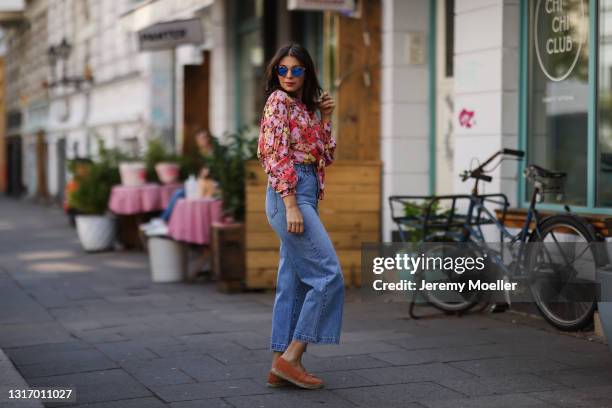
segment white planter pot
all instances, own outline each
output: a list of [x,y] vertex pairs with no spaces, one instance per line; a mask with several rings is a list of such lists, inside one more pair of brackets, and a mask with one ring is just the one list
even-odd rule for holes
[[177,182],[179,178],[180,174],[180,166],[176,163],[164,162],[156,164],[155,169],[158,177],[161,183],[165,184],[169,184]]
[[144,162],[123,162],[119,164],[119,168],[122,185],[127,186],[141,186],[146,184],[146,167]]
[[183,245],[167,237],[149,237],[148,242],[148,250],[150,262],[151,278],[153,282],[161,283],[174,282],[180,282],[185,278],[186,268],[186,256]]
[[111,248],[114,243],[116,235],[116,223],[114,218],[102,215],[76,215],[76,221],[77,233],[82,246],[87,251],[103,251]]

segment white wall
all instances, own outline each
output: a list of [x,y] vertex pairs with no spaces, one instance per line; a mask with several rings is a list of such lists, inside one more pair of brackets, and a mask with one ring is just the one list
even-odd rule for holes
[[381,158],[383,162],[383,179],[382,210],[383,241],[391,241],[391,231],[396,228],[392,222],[387,198],[391,195],[401,195],[428,194],[429,182],[429,99],[428,92],[429,74],[426,52],[423,64],[410,63],[408,56],[408,35],[412,33],[425,33],[424,47],[428,44],[427,36],[429,29],[429,1],[383,0],[382,46],[383,50],[381,113]]
[[[455,67],[455,127],[456,131],[455,174],[468,169],[473,158],[483,160],[496,151],[502,148],[518,148],[518,97],[520,25],[519,18],[519,0],[456,0]],[[492,174],[494,179],[492,183],[485,183],[485,191],[489,193],[502,192],[506,193],[511,202],[515,204],[517,195],[517,162],[507,161]],[[473,127],[460,126],[459,114],[464,109],[474,112]],[[457,178],[455,185],[455,193],[469,192],[472,183],[463,183]]]
[[211,52],[210,89],[210,94],[209,98],[210,104],[209,116],[211,133],[216,136],[221,137],[224,132],[231,131],[235,129],[234,88],[234,52],[232,19],[228,17],[232,15],[229,6],[230,1],[217,0],[211,8],[211,23],[213,44]]

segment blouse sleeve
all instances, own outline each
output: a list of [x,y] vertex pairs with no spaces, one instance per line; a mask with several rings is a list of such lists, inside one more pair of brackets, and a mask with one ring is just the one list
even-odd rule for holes
[[322,135],[324,142],[324,153],[325,165],[328,166],[333,163],[334,159],[334,155],[336,147],[336,141],[332,135],[332,128],[331,121],[327,121],[322,126]]
[[289,110],[289,101],[287,95],[280,91],[276,91],[270,95],[265,105],[261,122],[258,144],[257,155],[270,179],[271,185],[282,197],[288,196],[296,193],[297,176],[293,164],[291,156],[290,145]]

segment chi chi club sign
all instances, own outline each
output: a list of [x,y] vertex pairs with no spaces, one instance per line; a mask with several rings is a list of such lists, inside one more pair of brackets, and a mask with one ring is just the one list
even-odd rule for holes
[[585,11],[584,0],[537,0],[534,19],[534,45],[538,62],[544,74],[552,81],[559,82],[569,77],[579,60],[585,37],[588,27],[584,27]]

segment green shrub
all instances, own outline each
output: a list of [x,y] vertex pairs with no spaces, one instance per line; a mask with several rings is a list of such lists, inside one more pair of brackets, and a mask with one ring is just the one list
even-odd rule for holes
[[[77,183],[77,189],[69,194],[68,201],[71,207],[84,214],[99,215],[104,214],[107,209],[111,190],[114,185],[120,184],[120,176],[118,166],[121,161],[128,159],[128,156],[119,151],[119,149],[106,149],[102,141],[99,141],[99,155],[98,160],[94,161],[88,168],[86,174],[74,176]],[[73,167],[74,163],[68,162],[69,168]]]
[[[152,138],[148,140],[147,145],[143,159],[146,167],[146,176],[148,181],[160,183],[155,168],[156,164],[163,162],[169,162],[178,163],[182,167],[184,160],[178,155],[174,153],[169,153],[162,139],[160,138]],[[183,176],[183,172],[181,172],[181,176]]]

